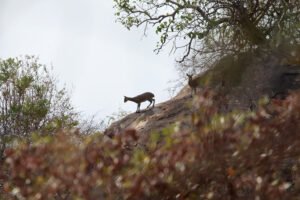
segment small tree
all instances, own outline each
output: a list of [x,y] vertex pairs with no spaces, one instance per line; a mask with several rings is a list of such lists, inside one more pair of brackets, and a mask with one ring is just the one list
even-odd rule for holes
[[21,137],[30,135],[32,132],[46,130],[51,132],[58,127],[58,128],[75,126],[78,123],[76,119],[78,115],[71,106],[68,94],[65,88],[59,90],[56,85],[56,81],[51,75],[45,65],[39,64],[38,58],[32,56],[27,56],[23,58],[11,58],[4,60],[0,60],[0,144],[3,150],[6,142],[6,141],[13,137]]
[[159,52],[168,42],[173,42],[173,50],[184,49],[184,54],[178,62],[183,62],[189,55],[214,56],[228,54],[249,50],[249,49],[272,44],[276,46],[286,43],[292,44],[299,43],[300,33],[299,27],[300,25],[300,1],[294,0],[209,0],[114,0],[118,18],[117,21],[121,22],[128,30],[134,26],[139,27],[144,25],[145,32],[148,26],[155,26],[157,35],[160,35],[160,40],[157,45],[156,51]]

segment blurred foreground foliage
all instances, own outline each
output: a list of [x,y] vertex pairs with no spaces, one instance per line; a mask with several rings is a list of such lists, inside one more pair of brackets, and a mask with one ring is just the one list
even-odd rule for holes
[[111,139],[103,135],[98,135],[83,137],[71,131],[66,131],[44,137],[36,135],[32,136],[33,144],[20,141],[16,141],[14,147],[6,149],[6,157],[2,171],[3,189],[2,199],[109,199],[113,200],[120,199],[211,199],[299,199],[300,193],[300,92],[293,93],[284,100],[277,100],[267,101],[254,112],[243,112],[237,111],[227,114],[220,114],[215,103],[215,96],[206,90],[195,97],[192,103],[196,109],[191,116],[191,127],[182,129],[176,126],[168,128],[161,132],[152,133],[149,140],[144,148],[138,148],[139,136],[134,130],[127,130]]

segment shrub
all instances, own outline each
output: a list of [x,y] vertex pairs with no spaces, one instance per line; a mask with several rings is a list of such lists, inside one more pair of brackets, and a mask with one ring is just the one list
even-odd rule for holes
[[197,109],[191,116],[191,127],[185,129],[169,128],[160,133],[152,133],[145,148],[138,148],[139,138],[134,130],[127,130],[111,139],[103,135],[87,137],[83,140],[76,137],[74,133],[62,132],[53,136],[41,137],[35,137],[32,145],[20,141],[15,148],[6,149],[6,175],[4,189],[8,198],[19,199],[155,199],[297,199],[300,194],[299,158],[300,154],[300,93],[293,93],[284,100],[275,100],[260,106],[256,112],[235,112],[224,115],[218,113],[218,109],[214,104],[214,97],[209,91],[205,91],[194,99],[193,106]]
[[56,85],[57,81],[53,77],[46,66],[39,63],[38,57],[30,56],[24,56],[26,57],[14,58],[9,58],[5,60],[0,60],[0,147],[10,140],[14,137],[22,137],[27,136],[36,131],[40,131],[43,129],[49,133],[57,129],[53,130],[54,124],[60,127],[72,127],[77,124],[76,118],[78,114],[74,110],[70,103],[70,99],[65,87],[64,89],[58,89]]

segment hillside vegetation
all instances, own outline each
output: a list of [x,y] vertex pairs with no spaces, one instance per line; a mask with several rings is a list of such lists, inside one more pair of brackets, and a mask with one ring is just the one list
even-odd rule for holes
[[255,112],[233,112],[226,114],[219,114],[218,109],[214,103],[214,94],[208,91],[202,91],[194,99],[193,103],[197,109],[190,116],[192,126],[182,129],[172,126],[163,130],[162,135],[157,132],[152,133],[144,148],[136,145],[139,137],[135,130],[127,130],[111,139],[103,135],[82,138],[71,132],[61,132],[53,136],[39,137],[35,135],[32,139],[32,144],[20,141],[15,143],[15,147],[6,150],[6,158],[4,167],[1,171],[4,182],[2,199],[140,199],[256,199],[298,199],[300,192],[300,140],[299,136],[300,124],[300,92],[293,93],[284,100],[265,101]]

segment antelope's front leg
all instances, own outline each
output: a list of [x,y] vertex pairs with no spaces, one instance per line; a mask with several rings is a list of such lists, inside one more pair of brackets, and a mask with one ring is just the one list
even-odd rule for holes
[[153,101],[147,100],[151,103],[146,107],[149,108],[151,106],[152,102]]
[[138,103],[136,114],[137,113],[141,112],[140,111],[140,103]]

